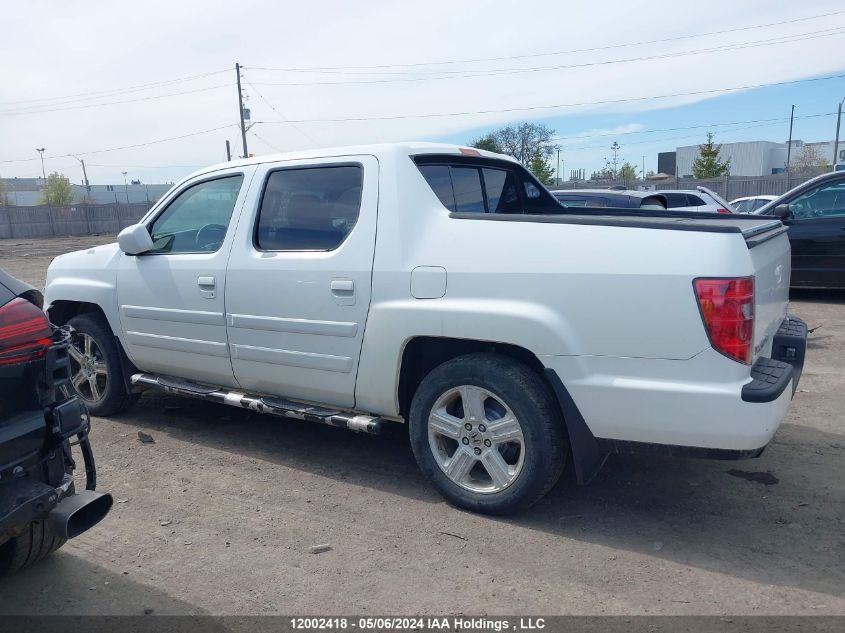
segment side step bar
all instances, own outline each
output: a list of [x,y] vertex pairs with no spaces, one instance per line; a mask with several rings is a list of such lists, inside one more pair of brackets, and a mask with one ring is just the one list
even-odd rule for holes
[[304,420],[371,434],[380,434],[383,426],[382,418],[301,403],[281,398],[251,394],[234,390],[204,385],[176,378],[145,373],[136,373],[131,378],[131,383],[138,386],[156,389],[171,394],[201,399],[236,407],[248,409],[259,413]]

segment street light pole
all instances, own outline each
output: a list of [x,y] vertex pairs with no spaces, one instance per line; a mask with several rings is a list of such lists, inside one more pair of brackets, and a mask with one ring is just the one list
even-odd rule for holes
[[42,174],[44,182],[45,186],[46,184],[46,173],[44,163],[43,151],[44,152],[46,148],[41,147],[43,148],[36,148],[36,151],[39,152],[42,166]]
[[128,205],[129,203],[128,191],[127,178],[127,171],[122,171],[121,173],[123,174],[124,178],[125,191],[126,201]]

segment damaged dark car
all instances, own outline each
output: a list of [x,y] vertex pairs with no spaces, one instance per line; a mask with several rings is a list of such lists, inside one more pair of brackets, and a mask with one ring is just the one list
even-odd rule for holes
[[[0,270],[0,576],[13,573],[40,560],[103,519],[112,505],[112,497],[106,493],[96,492],[96,470],[89,440],[90,421],[85,407],[69,388],[70,370],[68,354],[69,329],[52,327],[42,308],[43,297],[40,292]],[[77,468],[80,479],[74,479]]]

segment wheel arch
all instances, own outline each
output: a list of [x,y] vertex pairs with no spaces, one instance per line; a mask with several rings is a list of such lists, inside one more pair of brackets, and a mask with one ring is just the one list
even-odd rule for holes
[[424,377],[437,366],[454,358],[468,354],[482,352],[502,355],[521,362],[541,377],[551,390],[559,407],[565,432],[569,439],[569,448],[578,484],[588,484],[601,469],[610,452],[602,447],[590,430],[582,414],[558,375],[553,369],[546,368],[535,354],[520,346],[506,343],[446,337],[418,336],[407,341],[403,349],[397,387],[397,398],[402,416],[407,419],[413,397]]

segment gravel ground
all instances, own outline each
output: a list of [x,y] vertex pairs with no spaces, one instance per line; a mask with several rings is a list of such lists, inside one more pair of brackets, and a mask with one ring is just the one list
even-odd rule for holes
[[[133,410],[113,419],[94,419],[92,438],[98,463],[100,489],[111,491],[117,501],[108,519],[38,566],[0,584],[0,614],[384,614],[845,614],[845,413],[842,376],[845,369],[845,293],[803,292],[794,295],[792,309],[819,331],[811,336],[805,373],[785,423],[761,459],[738,462],[613,456],[592,485],[577,488],[569,475],[537,507],[517,517],[495,519],[454,510],[435,494],[417,471],[404,428],[397,425],[384,436],[370,437],[322,426],[253,415],[245,411],[148,393]],[[0,241],[0,267],[39,287],[53,255],[105,242],[108,238]],[[153,436],[155,444],[139,443],[139,429]],[[330,544],[330,552],[311,554],[312,545]]]

